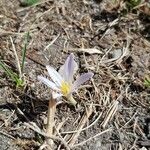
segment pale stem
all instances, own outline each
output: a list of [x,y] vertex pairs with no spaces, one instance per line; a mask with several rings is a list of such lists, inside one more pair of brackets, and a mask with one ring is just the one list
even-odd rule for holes
[[75,106],[77,103],[71,94],[67,99],[69,100],[71,104]]
[[[56,107],[56,100],[52,98],[49,100],[48,112],[47,125],[47,131],[46,131],[48,136],[52,136],[53,134],[53,130],[55,122],[54,117],[55,117]],[[51,139],[47,139],[47,143],[51,148],[52,150],[53,146],[53,140]]]

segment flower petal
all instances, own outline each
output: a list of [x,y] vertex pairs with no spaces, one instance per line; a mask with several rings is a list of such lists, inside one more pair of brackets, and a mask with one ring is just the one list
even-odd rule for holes
[[44,77],[40,76],[38,76],[37,79],[42,82],[53,90],[60,91],[58,87],[57,88],[56,84]]
[[94,74],[92,72],[88,72],[88,73],[83,74],[79,77],[77,78],[72,87],[72,92],[73,92],[79,88],[79,86],[91,78]]
[[70,84],[72,82],[74,73],[75,73],[78,68],[78,66],[76,62],[74,61],[74,57],[73,53],[71,53],[66,60],[64,65],[62,66],[61,67],[59,71],[60,74],[64,77],[65,81],[69,82]]
[[51,78],[56,85],[60,87],[63,80],[59,73],[53,68],[50,66],[46,66],[46,67]]
[[53,99],[57,99],[57,100],[64,95],[60,94],[62,93],[52,92],[52,95]]

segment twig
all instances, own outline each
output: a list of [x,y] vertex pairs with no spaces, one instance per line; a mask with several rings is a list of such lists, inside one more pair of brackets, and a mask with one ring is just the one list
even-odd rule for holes
[[0,134],[4,134],[3,135],[8,137],[14,140],[16,139],[12,136],[2,131],[0,131]]
[[87,121],[88,121],[88,119],[92,113],[93,111],[92,112],[93,108],[92,110],[92,105],[90,105],[87,111],[86,113],[85,111],[85,113],[82,117],[80,122],[76,130],[79,131],[77,133],[73,134],[69,142],[69,146],[72,147],[73,147],[73,146],[80,134],[82,130],[82,129]]
[[127,38],[126,47],[123,47],[123,51],[122,49],[123,52],[121,56],[116,62],[117,64],[121,64],[122,61],[124,57],[129,55],[130,53],[129,48],[131,43],[131,39],[128,35]]
[[104,54],[101,52],[102,51],[94,47],[92,48],[68,48],[69,51],[82,52],[84,52],[90,54]]
[[8,118],[9,119],[4,120],[4,122],[5,123],[1,124],[0,128],[2,128],[4,124],[6,127],[6,123],[11,119],[11,117],[14,115],[15,111],[14,109],[12,113]]
[[102,127],[105,128],[109,121],[109,120],[113,119],[112,118],[116,112],[118,108],[118,103],[120,102],[116,101],[115,101],[111,106],[107,113],[107,115],[102,124]]
[[[101,112],[98,117],[88,126],[82,129],[81,131],[84,131],[88,129],[94,125],[100,118],[102,114]],[[78,130],[73,130],[75,131],[71,131],[61,132],[61,134],[69,134],[78,132]]]
[[139,111],[136,111],[133,116],[129,119],[130,120],[126,122],[119,130],[123,129],[124,128],[132,121],[133,121],[133,118],[134,120],[136,116],[138,112]]
[[53,46],[53,43],[57,40],[60,35],[59,33],[49,44],[45,47],[43,51],[47,50],[52,44]]
[[40,15],[36,18],[35,19],[29,28],[29,32],[31,30],[34,25],[35,22],[44,15],[49,12],[55,7],[53,6],[51,7]]
[[103,131],[99,133],[92,137],[91,137],[88,139],[84,141],[79,143],[80,144],[76,144],[71,148],[73,148],[83,145],[89,141],[103,134],[112,130],[111,128],[108,129]]
[[25,125],[34,131],[47,138],[49,138],[53,140],[60,141],[66,148],[66,150],[70,150],[69,146],[68,145],[65,140],[53,135],[47,135],[45,132],[41,131],[41,129],[34,123],[24,123]]
[[15,46],[11,37],[10,38],[10,39],[14,53],[16,60],[18,68],[19,76],[21,79],[22,75],[21,68],[18,56],[16,51]]
[[[56,126],[55,125],[56,130],[54,130],[54,135],[56,135],[57,134],[56,129],[58,131],[62,128],[64,124],[68,119],[70,117],[67,117],[67,118]],[[61,132],[61,134],[62,134],[62,133]]]

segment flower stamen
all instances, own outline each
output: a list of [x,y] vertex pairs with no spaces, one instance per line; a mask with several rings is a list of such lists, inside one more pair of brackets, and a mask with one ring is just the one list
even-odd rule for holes
[[61,85],[61,88],[60,88],[63,95],[66,96],[69,94],[71,87],[69,84],[70,83],[68,83],[64,81],[63,81]]

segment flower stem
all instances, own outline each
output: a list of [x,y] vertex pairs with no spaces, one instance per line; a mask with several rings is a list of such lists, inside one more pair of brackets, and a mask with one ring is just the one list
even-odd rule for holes
[[[54,135],[53,134],[53,128],[55,123],[54,119],[56,110],[56,100],[52,98],[49,100],[48,114],[47,123],[47,131],[46,131],[48,136]],[[52,150],[53,148],[53,140],[51,139],[47,139],[47,143],[51,148]]]
[[68,100],[69,100],[71,104],[75,106],[77,103],[71,94],[68,98]]

